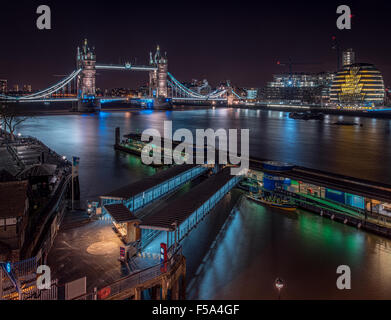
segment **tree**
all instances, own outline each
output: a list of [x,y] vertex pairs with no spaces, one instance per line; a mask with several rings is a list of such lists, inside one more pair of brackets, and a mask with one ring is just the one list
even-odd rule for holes
[[2,104],[0,107],[0,119],[2,127],[2,129],[6,132],[8,131],[12,140],[16,139],[14,134],[18,126],[28,118],[28,117],[22,115],[22,114],[19,110],[18,112],[17,106],[12,106],[8,104]]

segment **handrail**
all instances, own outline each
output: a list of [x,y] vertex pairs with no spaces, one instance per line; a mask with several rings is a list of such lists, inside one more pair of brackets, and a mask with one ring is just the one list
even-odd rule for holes
[[[110,293],[105,299],[109,298],[118,294],[124,291],[135,287],[140,284],[157,276],[170,272],[180,256],[182,255],[182,247],[178,246],[173,254],[166,263],[167,269],[162,273],[161,267],[161,263],[155,265],[131,274],[123,278],[119,279],[104,287],[102,289],[110,288]],[[79,296],[74,298],[73,300],[84,300],[89,297],[94,297],[95,301],[95,292],[91,292]]]

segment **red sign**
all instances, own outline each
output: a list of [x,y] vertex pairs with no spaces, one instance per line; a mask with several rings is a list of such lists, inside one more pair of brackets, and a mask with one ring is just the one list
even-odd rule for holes
[[167,270],[167,245],[165,243],[161,243],[160,246],[160,254],[161,272],[166,272]]
[[110,287],[105,287],[107,288],[104,288],[100,290],[99,289],[98,295],[98,299],[101,300],[105,299],[110,295],[111,291]]
[[125,259],[125,248],[124,247],[120,247],[120,259],[123,260]]

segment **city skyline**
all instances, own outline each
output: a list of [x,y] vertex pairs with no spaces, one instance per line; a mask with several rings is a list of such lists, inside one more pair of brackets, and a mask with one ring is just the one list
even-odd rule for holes
[[[379,9],[379,5],[386,10],[390,4],[378,2],[370,6],[356,1],[351,4],[353,18],[352,30],[338,30],[335,24],[337,3],[315,5],[308,3],[276,5],[255,5],[243,4],[240,11],[218,4],[211,4],[208,11],[195,8],[189,11],[186,20],[176,4],[158,5],[122,4],[104,9],[100,4],[78,4],[76,11],[73,4],[48,3],[52,10],[53,30],[39,31],[35,26],[36,16],[36,4],[19,1],[13,4],[6,4],[3,12],[7,13],[0,22],[2,29],[13,30],[4,34],[3,38],[10,49],[0,53],[0,66],[0,79],[8,79],[9,85],[31,83],[34,88],[44,88],[58,79],[54,75],[65,74],[74,68],[76,48],[86,37],[97,50],[97,62],[112,63],[128,61],[139,64],[147,64],[149,51],[153,51],[159,43],[163,52],[167,51],[170,70],[184,81],[195,78],[208,79],[210,83],[215,84],[222,80],[229,79],[236,85],[244,87],[261,87],[271,80],[273,74],[288,72],[287,67],[277,66],[277,61],[293,61],[319,64],[294,66],[293,72],[309,72],[336,71],[337,52],[332,49],[332,35],[336,36],[342,50],[352,48],[356,53],[356,62],[374,63],[382,72],[387,86],[391,81],[391,69],[387,54],[391,46],[385,39],[389,22],[381,17],[388,11]],[[97,81],[97,87],[137,87],[147,81],[145,75],[116,73],[108,72]],[[196,20],[202,10],[205,19]],[[135,16],[132,12],[146,12]],[[294,15],[288,12],[296,7]]]

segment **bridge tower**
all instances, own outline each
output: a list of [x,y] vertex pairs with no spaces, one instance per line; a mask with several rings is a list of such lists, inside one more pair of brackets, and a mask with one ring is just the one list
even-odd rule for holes
[[[156,97],[157,95],[157,70],[154,70],[149,72],[149,97]],[[150,52],[150,62],[149,62],[151,66],[156,67],[157,63],[156,62],[153,58],[152,56],[152,52]]]
[[168,60],[166,56],[164,57],[160,55],[160,49],[158,45],[156,54],[157,56],[157,66],[158,68],[157,72],[158,84],[157,97],[160,98],[166,98],[168,94],[167,89],[167,82],[168,64]]
[[166,55],[163,57],[160,52],[159,44],[153,57],[150,51],[150,65],[156,67],[156,70],[150,72],[149,95],[154,98],[154,106],[162,106],[167,104],[166,99],[168,97],[167,74],[168,76],[168,60]]
[[96,62],[96,56],[94,50],[94,48],[90,49],[88,45],[87,39],[85,39],[84,43],[81,49],[78,46],[76,61],[78,69],[82,69],[81,73],[78,75],[77,84],[77,92],[78,102],[77,109],[79,112],[83,112],[100,111],[100,101],[96,97],[96,88],[95,86],[96,70],[95,66]]
[[167,82],[168,64],[168,60],[166,56],[164,57],[161,56],[160,49],[159,44],[153,57],[150,51],[150,65],[156,67],[157,69],[149,73],[150,78],[149,89],[149,93],[151,97],[160,98],[158,97],[165,98],[168,96]]

